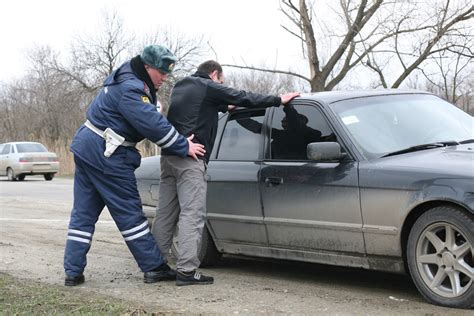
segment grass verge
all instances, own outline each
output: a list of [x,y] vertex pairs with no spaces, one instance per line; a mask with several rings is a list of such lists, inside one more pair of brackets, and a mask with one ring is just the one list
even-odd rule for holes
[[140,307],[111,297],[84,292],[74,288],[69,288],[18,279],[0,272],[0,315],[98,315],[156,315],[156,313],[151,313]]

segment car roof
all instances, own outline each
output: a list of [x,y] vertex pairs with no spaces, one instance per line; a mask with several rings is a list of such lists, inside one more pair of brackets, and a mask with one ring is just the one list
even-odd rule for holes
[[10,144],[42,144],[38,142],[22,141],[16,141],[18,142],[13,142],[3,143],[3,145]]
[[390,95],[415,94],[432,94],[426,91],[414,90],[390,89],[374,89],[372,90],[364,90],[342,91],[333,91],[317,92],[305,94],[302,94],[300,98],[311,99],[319,102],[328,104],[344,100],[358,98],[375,96]]

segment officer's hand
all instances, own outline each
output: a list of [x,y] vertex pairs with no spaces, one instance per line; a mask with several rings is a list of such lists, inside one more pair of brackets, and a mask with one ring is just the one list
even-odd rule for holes
[[300,93],[298,92],[294,92],[290,93],[284,94],[280,96],[282,105],[285,105],[291,101],[294,98],[300,95]]
[[235,105],[228,105],[228,111],[232,111],[237,107]]
[[187,139],[189,147],[188,152],[188,156],[190,156],[194,158],[195,160],[199,160],[197,156],[204,156],[205,152],[204,145],[196,143],[194,143],[191,141],[194,137],[194,134],[190,136]]

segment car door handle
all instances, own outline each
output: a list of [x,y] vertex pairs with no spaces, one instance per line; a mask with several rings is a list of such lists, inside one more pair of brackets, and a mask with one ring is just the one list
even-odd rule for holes
[[278,185],[283,184],[283,178],[279,177],[268,177],[266,178],[265,179],[265,184],[268,186],[274,185]]

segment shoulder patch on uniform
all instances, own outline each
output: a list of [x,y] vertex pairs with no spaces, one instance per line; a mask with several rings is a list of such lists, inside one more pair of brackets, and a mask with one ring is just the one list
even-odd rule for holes
[[147,103],[151,103],[148,97],[146,96],[141,96],[141,98],[142,102]]

